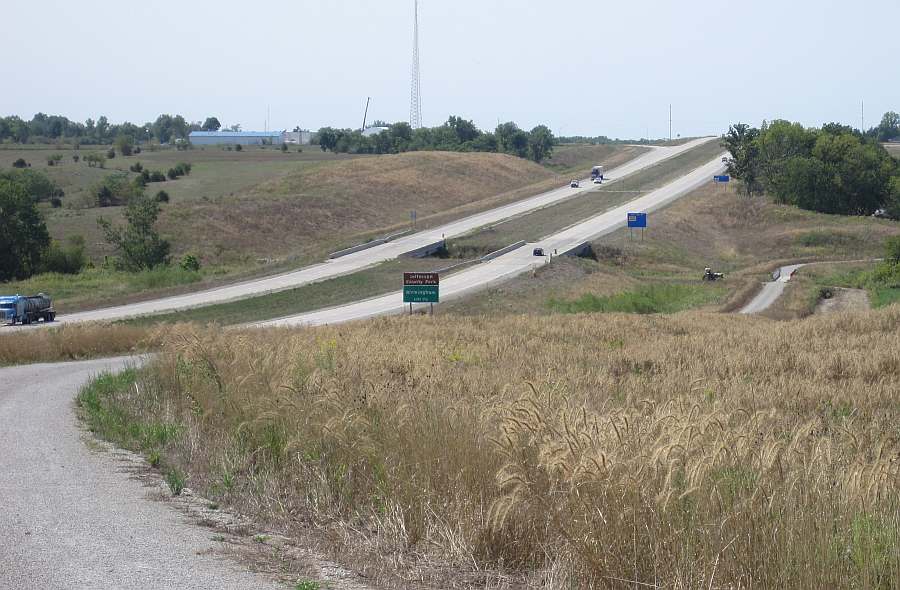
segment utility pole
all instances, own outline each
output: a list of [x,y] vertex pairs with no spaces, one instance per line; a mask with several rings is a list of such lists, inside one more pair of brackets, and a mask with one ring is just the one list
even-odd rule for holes
[[669,140],[671,143],[672,139],[672,106],[670,102],[669,109]]
[[865,130],[864,109],[864,101],[861,101],[861,128],[860,130],[862,134],[865,134]]
[[364,117],[362,127],[362,131],[365,131],[366,127],[367,113],[371,97],[367,97],[366,108],[365,106]]

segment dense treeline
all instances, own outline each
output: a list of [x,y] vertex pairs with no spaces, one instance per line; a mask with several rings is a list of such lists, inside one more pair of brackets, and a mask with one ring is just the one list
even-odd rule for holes
[[[781,203],[796,205],[801,208],[830,214],[869,215],[883,209],[891,217],[900,218],[900,166],[879,143],[879,139],[891,134],[884,128],[879,131],[862,133],[847,126],[832,123],[819,128],[806,128],[799,123],[777,120],[757,128],[742,123],[731,126],[722,143],[732,153],[728,163],[729,173],[742,181],[748,195],[765,192]],[[892,113],[888,113],[883,120],[890,122]],[[900,121],[894,120],[895,127]]]
[[472,121],[451,115],[445,124],[437,127],[412,129],[408,123],[402,122],[389,125],[383,132],[367,137],[359,131],[326,127],[319,130],[315,139],[323,151],[329,150],[340,153],[393,154],[410,151],[432,151],[489,152],[505,153],[540,162],[552,155],[555,138],[547,126],[539,125],[528,131],[521,129],[513,122],[502,123],[492,132],[481,131]]
[[208,117],[205,122],[189,122],[181,115],[160,114],[154,122],[138,125],[128,122],[112,125],[104,115],[95,120],[89,119],[83,123],[72,121],[63,116],[38,113],[30,121],[26,121],[17,116],[0,117],[0,142],[27,143],[46,143],[63,142],[75,144],[110,144],[121,138],[129,138],[136,143],[143,143],[155,140],[161,143],[167,143],[176,139],[185,139],[191,131],[200,130],[214,131],[222,127],[216,117]]

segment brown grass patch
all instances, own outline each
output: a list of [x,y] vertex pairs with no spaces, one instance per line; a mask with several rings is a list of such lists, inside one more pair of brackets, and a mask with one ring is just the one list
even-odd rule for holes
[[443,587],[487,586],[491,578],[546,588],[645,586],[697,587],[896,587],[900,582],[900,361],[900,306],[881,310],[813,318],[779,325],[752,318],[689,313],[668,317],[602,316],[389,319],[322,329],[232,332],[182,327],[168,333],[162,355],[142,376],[140,386],[108,400],[139,422],[176,424],[180,435],[163,448],[167,461],[190,473],[190,486],[286,530],[314,525],[324,531],[341,556],[389,586],[410,578]]
[[164,332],[143,327],[120,325],[79,324],[77,325],[62,325],[58,327],[15,331],[0,334],[0,365],[77,360],[107,356],[144,352],[159,344]]

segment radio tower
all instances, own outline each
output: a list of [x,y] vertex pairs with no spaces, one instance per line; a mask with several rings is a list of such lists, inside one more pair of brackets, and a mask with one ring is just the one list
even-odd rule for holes
[[413,56],[411,70],[410,118],[409,122],[412,129],[417,129],[422,127],[422,111],[420,87],[419,45],[418,38],[418,0],[414,1],[414,31]]

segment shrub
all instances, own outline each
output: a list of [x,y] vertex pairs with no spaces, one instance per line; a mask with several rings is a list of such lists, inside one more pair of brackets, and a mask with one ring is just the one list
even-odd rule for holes
[[135,146],[133,150],[134,155],[135,154],[137,154],[141,153],[141,149],[139,146]]
[[85,254],[85,240],[81,235],[76,235],[69,238],[67,246],[62,246],[56,241],[52,242],[50,247],[45,254],[42,261],[42,268],[43,272],[53,272],[63,274],[77,274],[83,269],[87,261]]
[[91,153],[84,156],[84,160],[88,165],[90,167],[97,167],[104,168],[105,166],[106,157],[101,154],[97,153]]
[[183,270],[187,271],[196,272],[200,270],[201,266],[199,259],[195,255],[191,254],[185,254],[180,261],[180,265]]
[[164,203],[168,203],[170,200],[169,194],[164,190],[161,190],[156,193],[155,198],[157,202]]
[[55,208],[59,208],[62,206],[62,202],[60,198],[58,197],[52,197],[50,201],[52,207]]
[[77,154],[73,154],[72,158],[75,163],[78,163],[80,159],[80,156]]
[[234,149],[236,150],[234,151],[242,151],[242,149],[243,149],[241,144],[236,144]]
[[892,264],[900,264],[900,236],[892,236],[885,241],[885,259]]
[[302,153],[303,151],[303,149],[302,148],[298,148],[297,151],[298,153]]
[[173,168],[170,168],[167,173],[167,177],[171,180],[175,180],[179,175],[177,171]]
[[137,162],[135,163],[129,167],[129,170],[136,173],[140,173],[143,171],[143,167],[141,163]]
[[188,163],[182,162],[176,165],[174,169],[179,176],[184,175],[189,175],[192,169],[192,165]]
[[128,181],[126,173],[121,172],[112,174],[104,178],[101,182],[94,186],[93,191],[95,198],[95,206],[104,207],[120,205],[128,203],[131,199],[142,194],[143,188]]
[[160,171],[153,171],[150,175],[150,182],[163,182],[166,180],[166,176]]
[[13,162],[12,166],[15,168],[25,168],[30,166],[23,158],[19,158]]
[[115,149],[111,148],[106,152],[106,155],[107,159],[111,159],[115,158],[116,154],[116,153]]
[[29,197],[35,201],[43,201],[55,196],[60,197],[64,195],[63,191],[44,173],[37,170],[25,169],[17,170],[0,171],[0,180],[7,180],[20,186]]
[[281,145],[281,148],[280,148],[283,153],[285,153],[288,151],[288,147],[286,143],[283,142]]

